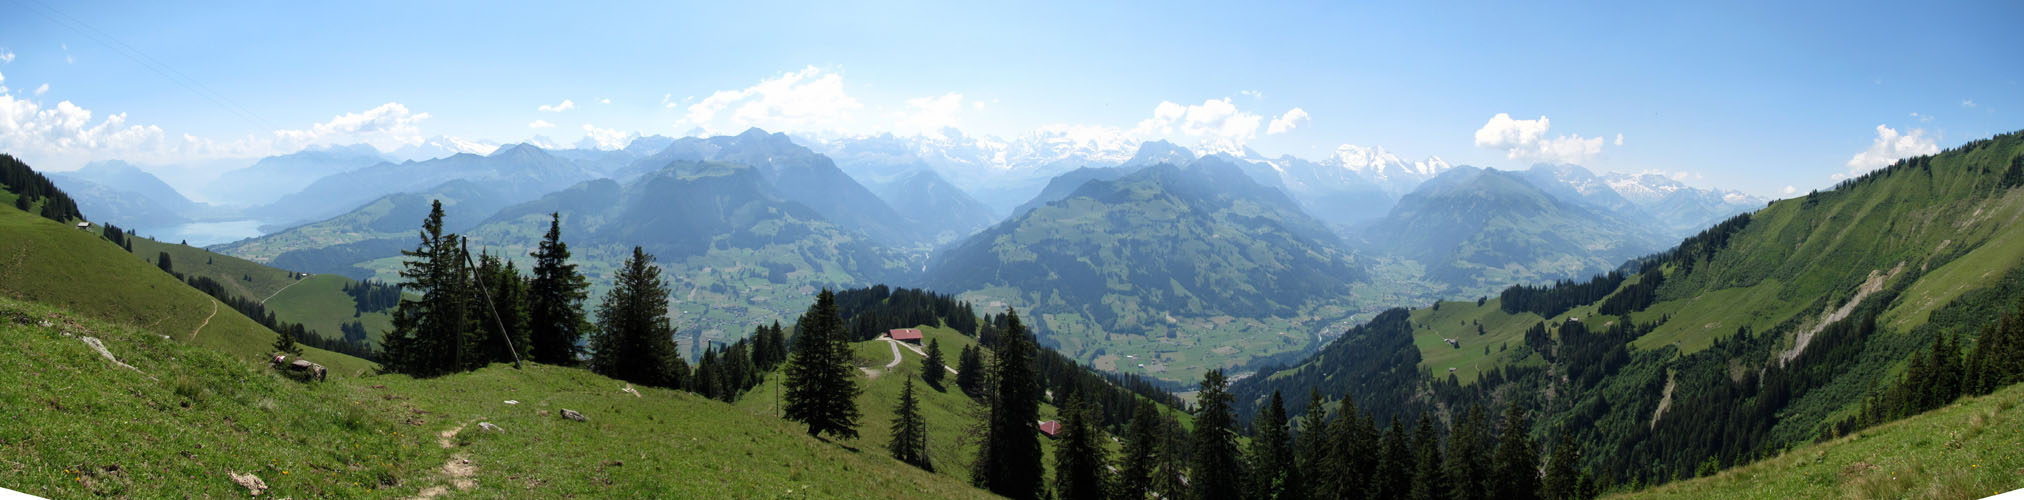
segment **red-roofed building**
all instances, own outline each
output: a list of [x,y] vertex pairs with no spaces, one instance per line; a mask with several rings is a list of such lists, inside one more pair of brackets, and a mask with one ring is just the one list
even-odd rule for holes
[[893,329],[888,331],[888,336],[894,340],[903,341],[918,344],[922,342],[923,335],[919,329]]
[[1056,438],[1061,429],[1061,422],[1051,420],[1042,422],[1038,426],[1041,433],[1050,438]]

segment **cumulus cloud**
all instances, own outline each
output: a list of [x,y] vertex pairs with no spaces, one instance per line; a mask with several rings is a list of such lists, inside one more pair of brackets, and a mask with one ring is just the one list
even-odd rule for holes
[[331,120],[313,125],[309,129],[295,130],[277,130],[273,132],[280,148],[291,149],[312,144],[348,142],[365,142],[386,151],[402,145],[418,143],[421,139],[417,123],[430,117],[428,113],[414,113],[398,102],[390,102],[362,112],[347,113],[335,116]]
[[1614,146],[1622,146],[1624,142],[1623,134],[1617,133],[1614,142]]
[[1238,110],[1227,97],[1222,99],[1209,99],[1198,105],[1182,105],[1165,100],[1155,107],[1152,118],[1141,121],[1133,131],[1141,135],[1162,136],[1178,135],[1197,139],[1201,148],[1210,152],[1241,152],[1243,145],[1255,137],[1264,119],[1259,115]]
[[1789,196],[1794,194],[1798,191],[1796,187],[1791,185],[1787,185],[1782,189],[1782,193]]
[[33,91],[33,94],[38,97],[44,94],[50,89],[50,85],[47,83],[42,84]]
[[602,104],[611,104],[611,99],[607,98],[600,98],[599,101]]
[[907,100],[907,110],[890,114],[895,120],[892,132],[901,135],[916,135],[942,139],[947,138],[942,130],[956,126],[956,115],[961,111],[964,98],[962,94],[952,92],[939,96],[914,98]]
[[1912,129],[1906,134],[1881,124],[1875,127],[1876,136],[1869,148],[1852,156],[1846,164],[1849,172],[1836,174],[1831,177],[1837,180],[1858,175],[1873,170],[1887,166],[1900,159],[1914,156],[1935,154],[1939,152],[1935,139],[1926,136],[1924,129]]
[[1545,115],[1535,120],[1515,120],[1505,113],[1497,113],[1481,128],[1474,133],[1475,145],[1480,148],[1504,150],[1508,159],[1555,163],[1584,164],[1602,152],[1604,138],[1584,138],[1577,134],[1572,134],[1548,138],[1551,122]]
[[772,130],[795,130],[810,131],[841,126],[849,121],[851,113],[864,105],[844,91],[841,75],[811,66],[799,71],[787,72],[743,89],[718,91],[689,106],[682,123],[714,133],[730,132],[750,127],[762,127]]
[[1251,97],[1255,99],[1262,99],[1263,97],[1262,92],[1254,90],[1240,90],[1239,94]]
[[570,100],[566,99],[555,105],[541,105],[536,108],[540,111],[549,112],[560,112],[569,110],[575,107],[574,103]]
[[537,119],[529,123],[527,127],[536,129],[545,128],[551,128],[555,126],[554,124],[541,119]]
[[1270,122],[1267,132],[1268,135],[1274,135],[1291,131],[1298,126],[1305,123],[1309,119],[1309,115],[1301,108],[1295,107],[1275,118]]
[[610,150],[622,148],[628,144],[632,139],[638,137],[637,133],[626,132],[614,129],[602,129],[589,124],[585,124],[581,127],[585,132],[585,136],[577,143],[578,147],[584,148]]
[[0,48],[0,63],[10,63],[16,58],[16,54],[4,48]]
[[0,87],[0,149],[33,159],[59,158],[80,160],[109,155],[129,155],[139,158],[159,158],[158,152],[167,150],[165,136],[161,128],[151,125],[129,125],[126,113],[113,113],[94,123],[93,112],[66,100],[50,107],[5,93],[4,87]]
[[1963,99],[1960,105],[1964,108],[1973,108],[1977,107],[1977,103],[1970,99]]

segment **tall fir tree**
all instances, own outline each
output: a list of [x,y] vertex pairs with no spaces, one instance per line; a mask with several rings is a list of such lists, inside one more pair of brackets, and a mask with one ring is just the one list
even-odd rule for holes
[[1292,445],[1286,412],[1281,394],[1275,391],[1253,420],[1255,428],[1248,457],[1250,461],[1250,498],[1261,500],[1279,500],[1300,497],[1297,485],[1301,483]]
[[421,377],[437,376],[462,369],[468,365],[467,355],[474,351],[468,344],[472,323],[465,256],[460,236],[443,232],[444,211],[439,200],[434,202],[422,225],[416,250],[403,251],[402,289],[420,296],[413,300],[403,297],[393,313],[393,328],[382,340],[382,365],[389,371]]
[[304,352],[288,329],[276,329],[277,337],[272,349],[279,353],[283,353],[299,357]]
[[1120,462],[1117,467],[1119,474],[1116,484],[1117,497],[1122,499],[1143,500],[1151,490],[1153,475],[1158,466],[1161,425],[1161,416],[1157,406],[1151,400],[1141,399],[1127,427]]
[[1370,498],[1389,499],[1402,499],[1410,496],[1413,473],[1411,469],[1415,463],[1412,453],[1411,438],[1398,420],[1394,418],[1380,440],[1380,454],[1377,468],[1371,477]]
[[846,438],[855,438],[858,434],[856,427],[860,413],[854,402],[859,390],[853,378],[847,336],[833,293],[825,288],[797,323],[798,331],[786,371],[786,418],[805,423],[811,436],[826,434]]
[[1441,437],[1436,423],[1429,413],[1422,413],[1413,435],[1415,450],[1415,466],[1411,469],[1413,474],[1410,495],[1411,500],[1445,500],[1449,498],[1448,479],[1445,473],[1445,465],[1441,452]]
[[1070,395],[1063,406],[1061,429],[1054,456],[1055,498],[1059,500],[1103,500],[1110,490],[1108,480],[1110,473],[1104,469],[1107,461],[1106,449],[1100,441],[1100,431],[1097,427],[1095,410],[1084,403],[1078,395]]
[[945,364],[938,340],[931,339],[928,346],[923,364],[922,379],[926,384],[939,390],[946,372]]
[[694,374],[690,379],[690,391],[711,399],[718,399],[722,398],[724,384],[721,378],[721,369],[718,353],[712,348],[706,348],[704,353],[699,359]]
[[510,261],[481,252],[476,273],[482,283],[474,283],[474,288],[482,285],[487,292],[480,298],[489,301],[475,309],[485,332],[483,347],[486,362],[513,362],[530,356],[532,347],[528,328],[527,295],[527,282]]
[[1302,497],[1315,499],[1332,498],[1324,484],[1327,477],[1336,471],[1328,470],[1329,452],[1331,441],[1327,425],[1327,412],[1324,400],[1317,388],[1311,388],[1310,397],[1306,412],[1299,420],[1298,433],[1298,467],[1301,479],[1293,486],[1302,489]]
[[1228,391],[1228,382],[1220,368],[1206,373],[1200,386],[1199,403],[1193,435],[1193,459],[1189,473],[1190,497],[1197,500],[1240,499],[1245,485],[1242,458],[1236,439],[1233,409],[1233,397]]
[[1538,473],[1536,449],[1529,435],[1529,425],[1525,417],[1525,411],[1513,401],[1507,409],[1493,460],[1493,470],[1489,483],[1492,498],[1500,500],[1535,500],[1539,499],[1540,483]]
[[1334,441],[1331,452],[1330,468],[1334,471],[1324,483],[1329,490],[1327,498],[1362,499],[1368,494],[1372,477],[1377,467],[1380,451],[1377,433],[1371,420],[1356,407],[1348,393],[1341,399],[1339,415],[1330,433]]
[[888,443],[887,447],[893,458],[902,462],[931,472],[934,470],[928,454],[926,423],[920,413],[918,398],[915,395],[913,380],[910,376],[905,383],[899,404],[894,411],[895,415],[891,429],[892,436]]
[[1450,483],[1449,498],[1456,500],[1485,500],[1489,494],[1485,483],[1491,475],[1489,425],[1486,412],[1481,405],[1473,405],[1450,433],[1447,457],[1447,476]]
[[652,256],[637,246],[617,272],[612,289],[608,291],[598,309],[599,323],[591,341],[593,352],[591,367],[597,373],[638,384],[680,389],[685,387],[689,370],[672,338],[676,332],[667,315],[669,291]]
[[1000,495],[1016,499],[1036,498],[1044,485],[1042,478],[1042,454],[1036,426],[1042,391],[1034,363],[1036,348],[1030,334],[1021,322],[1016,312],[1008,309],[1004,319],[1006,326],[995,347],[991,370],[990,417],[985,439],[988,443],[980,449],[977,464],[986,473],[972,480],[980,486]]
[[1580,452],[1570,433],[1562,429],[1557,443],[1552,450],[1546,469],[1541,495],[1546,500],[1579,500],[1581,496],[1580,488],[1581,474],[1575,466]]
[[974,346],[965,346],[960,355],[957,367],[956,386],[967,394],[978,395],[982,392],[982,382],[985,375],[980,350]]
[[533,275],[528,283],[527,312],[531,355],[536,362],[555,365],[575,365],[582,350],[579,344],[589,327],[583,311],[583,304],[588,296],[589,281],[569,262],[570,252],[560,235],[559,213],[551,213],[551,226],[535,251],[529,255],[534,258]]

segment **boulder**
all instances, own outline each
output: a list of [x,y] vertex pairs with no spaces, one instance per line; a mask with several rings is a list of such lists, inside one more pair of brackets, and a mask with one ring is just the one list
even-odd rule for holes
[[579,422],[586,422],[587,418],[580,413],[569,409],[562,409],[560,410],[562,417]]
[[228,471],[228,475],[232,481],[242,487],[248,488],[251,495],[257,496],[269,488],[261,479],[251,473],[243,474]]

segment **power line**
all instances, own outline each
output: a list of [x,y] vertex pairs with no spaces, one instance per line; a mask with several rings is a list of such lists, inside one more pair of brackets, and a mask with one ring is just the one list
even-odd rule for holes
[[229,98],[157,59],[109,34],[37,0],[17,0],[20,4],[29,7],[39,15],[96,41],[108,47],[179,86],[225,109],[267,129],[279,128],[251,111],[232,102]]

